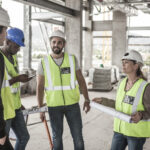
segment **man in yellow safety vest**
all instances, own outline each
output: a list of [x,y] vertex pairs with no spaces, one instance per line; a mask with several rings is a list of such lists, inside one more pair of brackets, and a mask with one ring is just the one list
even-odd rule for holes
[[[79,105],[78,103],[80,98],[79,85],[85,99],[83,108],[87,113],[90,109],[89,103],[90,102],[85,81],[82,74],[76,58],[75,56],[62,51],[64,50],[65,44],[65,36],[63,32],[59,30],[53,32],[50,38],[50,42],[52,53],[49,55],[43,58],[39,64],[37,74],[38,74],[37,81],[37,96],[39,108],[43,106],[44,89],[45,91],[46,101],[48,108],[49,116],[53,134],[53,150],[63,150],[62,133],[63,135],[63,119],[65,115],[73,138],[74,146],[74,150],[84,150],[84,144],[82,134],[82,123]],[[43,122],[44,117],[44,113],[41,113],[40,116]]]
[[[4,111],[4,115],[6,118],[6,131],[8,135],[11,127],[12,129],[16,135],[17,139],[15,146],[15,150],[25,150],[26,145],[29,139],[29,135],[23,115],[21,108],[20,88],[20,83],[18,82],[27,82],[32,79],[25,74],[23,74],[19,75],[16,57],[17,52],[19,51],[21,46],[25,46],[24,43],[24,35],[23,31],[17,28],[12,28],[7,31],[7,35],[5,43],[1,50],[1,53],[3,56],[7,72],[8,72],[7,77],[8,75],[7,79],[9,83],[11,92],[9,92],[9,89],[4,88],[3,92],[2,93],[2,100],[5,106],[6,104],[8,99],[7,97],[10,93],[11,94],[12,100],[12,104],[14,108],[15,112],[15,117],[9,118],[9,120],[7,116],[12,114],[8,107],[6,106],[6,111]],[[10,103],[10,102],[11,101],[7,102]]]
[[[1,97],[2,89],[2,84],[4,83],[5,73],[5,68],[3,56],[0,53],[0,149],[3,150],[13,150],[13,148],[11,144],[10,143],[5,131],[6,121],[5,123],[4,113],[5,109],[2,101],[2,95]],[[5,39],[6,39],[6,36],[7,32],[6,34],[7,27],[11,26],[10,25],[10,19],[8,14],[6,10],[4,10],[1,6],[0,8],[0,46],[2,46]],[[15,116],[15,113],[12,113],[13,117]],[[13,109],[11,106],[10,109],[11,110],[13,111]]]

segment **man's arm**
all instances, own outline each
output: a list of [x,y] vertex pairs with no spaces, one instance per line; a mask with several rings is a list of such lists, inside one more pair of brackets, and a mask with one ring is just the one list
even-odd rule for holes
[[4,75],[4,59],[1,53],[0,55],[0,143],[3,142],[1,143],[5,142],[6,137],[4,136],[6,136],[5,129],[5,123],[3,111],[3,105],[1,97],[1,91]]
[[44,76],[38,75],[37,78],[37,92],[36,90],[37,94],[38,106],[41,107],[43,106],[44,92],[44,86],[45,80]]
[[92,100],[92,101],[96,102],[105,106],[110,107],[115,109],[115,100],[106,98],[107,97],[98,97],[100,98],[97,97]]
[[20,74],[22,75],[19,75],[10,79],[9,82],[10,85],[12,85],[18,82],[20,82],[24,83],[29,81],[33,78],[32,77],[28,77],[28,75],[24,74]]
[[[84,106],[83,105],[83,110],[85,110],[86,114],[90,109],[90,105],[89,104],[90,102],[87,89],[86,83],[84,78],[82,74],[80,69],[78,70],[76,70],[76,74],[77,80],[79,84],[80,89],[85,99]],[[86,107],[86,111],[85,109]]]
[[[44,94],[44,89],[45,77],[42,75],[37,75],[37,87],[36,91],[37,95],[38,106],[41,107],[43,106]],[[44,121],[44,117],[45,117],[44,113],[40,113],[40,117],[42,121]]]

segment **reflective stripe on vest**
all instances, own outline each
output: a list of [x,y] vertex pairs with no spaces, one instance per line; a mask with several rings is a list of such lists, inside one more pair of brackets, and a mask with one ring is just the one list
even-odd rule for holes
[[8,75],[9,77],[7,70],[5,66],[4,76],[3,83],[2,81],[1,96],[2,100],[4,109],[4,118],[5,120],[10,119],[15,117],[14,101],[12,97],[11,88],[10,83],[9,85]]
[[[53,88],[52,86],[52,90],[50,87],[45,87],[45,90],[57,91],[62,90],[71,90],[73,88],[70,86],[54,86]],[[77,81],[76,80],[75,85],[78,85]]]
[[[138,111],[136,111],[137,109],[137,107],[139,103],[140,99],[139,97],[142,95],[143,89],[146,85],[148,83],[145,81],[143,81],[140,86],[136,94],[135,100],[134,100],[132,108],[132,114],[133,114]],[[141,120],[144,121],[150,121],[150,119],[146,119],[148,120]]]
[[51,77],[51,72],[49,68],[50,68],[49,63],[48,57],[45,57],[44,60],[46,68],[46,71],[48,83],[48,87],[45,88],[45,90],[53,91],[62,90],[68,90],[75,89],[76,85],[78,84],[77,81],[75,83],[74,78],[74,73],[75,75],[74,68],[73,59],[71,55],[69,55],[69,60],[71,71],[70,69],[71,73],[71,78],[70,83],[71,81],[70,86],[53,86],[52,80]]
[[[4,79],[2,83],[2,88],[9,87],[11,87],[9,83],[9,79],[7,80]],[[4,69],[7,71],[5,71],[7,78],[9,76],[7,70],[8,69]]]
[[20,91],[20,87],[14,88],[11,86],[11,92],[15,94],[16,93]]
[[[8,74],[8,71],[6,66],[6,72],[8,79],[8,80],[3,81],[7,83],[4,83],[4,87],[10,87],[11,89],[11,93],[15,93],[14,94],[18,92],[19,92],[20,88],[21,87],[16,87],[16,88],[12,86],[10,86],[9,81],[12,77]],[[2,86],[3,86],[3,85],[2,84]]]
[[[17,66],[16,57],[13,56],[14,64],[11,63],[6,56],[2,53],[2,54],[4,58],[6,68],[5,66],[5,68],[7,72],[7,80],[9,80],[13,78],[14,77],[18,76],[18,72],[17,71],[19,70],[16,70]],[[21,107],[20,94],[20,86],[19,82],[14,83],[13,85],[9,86],[9,91],[12,95],[12,98],[14,103],[14,107],[15,109],[19,109]],[[7,90],[6,91],[7,93]]]
[[132,114],[133,114],[138,111],[135,110],[137,110],[137,106],[138,106],[140,99],[141,94],[142,96],[143,89],[147,83],[146,81],[143,81],[140,86],[136,94],[135,100],[134,100],[132,108]]
[[69,55],[69,61],[71,69],[71,84],[70,84],[72,89],[75,89],[74,76],[75,75],[74,71],[74,67],[73,60],[71,55]]
[[[11,93],[15,93],[14,94],[20,91],[20,87],[15,87],[12,85],[11,87],[9,84],[9,80],[12,79],[12,76],[9,75],[9,72],[7,66],[7,62],[6,62],[8,59],[2,52],[1,53],[3,56],[5,61],[6,68],[6,72],[8,80],[6,81],[7,80],[3,81],[3,83],[2,87],[10,87],[11,89]],[[14,67],[17,67],[16,55],[13,56],[14,62]]]

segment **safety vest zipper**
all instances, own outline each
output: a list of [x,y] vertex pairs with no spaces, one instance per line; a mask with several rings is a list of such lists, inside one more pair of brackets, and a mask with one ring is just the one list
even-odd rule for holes
[[[121,109],[123,113],[123,105],[122,107],[123,103],[123,100],[121,103]],[[120,131],[121,125],[121,121],[120,119],[119,128],[119,133]],[[125,90],[124,98],[122,99],[124,99],[126,95],[126,91]]]
[[65,106],[65,99],[63,89],[62,78],[60,68],[59,66],[60,75],[61,85],[62,89],[61,92],[62,90],[62,95],[64,103]]

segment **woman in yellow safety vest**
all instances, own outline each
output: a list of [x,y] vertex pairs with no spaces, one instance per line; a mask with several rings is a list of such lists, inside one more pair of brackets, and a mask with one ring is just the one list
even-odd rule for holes
[[131,116],[131,123],[128,123],[124,121],[117,118],[114,119],[114,135],[112,141],[111,150],[124,150],[128,145],[128,150],[143,150],[143,146],[146,141],[146,137],[150,137],[150,100],[149,102],[150,94],[150,85],[149,83],[144,80],[146,80],[142,73],[141,68],[143,65],[143,61],[142,57],[140,53],[134,50],[130,50],[129,52],[125,53],[125,54],[122,58],[122,65],[123,71],[126,75],[126,76],[120,83],[117,91],[116,102],[112,100],[110,100],[106,98],[94,98],[93,101],[112,107],[114,107],[117,111],[122,112],[126,114]]

